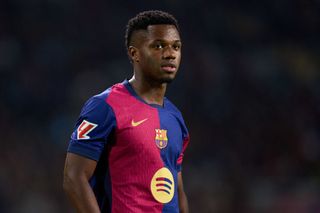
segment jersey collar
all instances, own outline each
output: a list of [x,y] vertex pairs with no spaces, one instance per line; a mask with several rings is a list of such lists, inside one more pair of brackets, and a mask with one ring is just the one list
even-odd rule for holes
[[166,104],[165,105],[166,99],[166,97],[164,97],[164,99],[163,106],[156,104],[149,104],[142,99],[135,91],[132,86],[129,82],[128,79],[125,79],[122,83],[126,88],[128,90],[130,94],[140,101],[152,107],[161,109],[165,108]]

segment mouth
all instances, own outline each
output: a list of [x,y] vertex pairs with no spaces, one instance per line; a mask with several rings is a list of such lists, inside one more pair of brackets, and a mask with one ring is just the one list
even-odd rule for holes
[[170,73],[174,72],[178,69],[177,68],[175,64],[164,64],[162,65],[161,66],[162,70],[163,70]]

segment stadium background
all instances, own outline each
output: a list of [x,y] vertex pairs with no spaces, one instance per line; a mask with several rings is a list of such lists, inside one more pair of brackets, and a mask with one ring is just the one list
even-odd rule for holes
[[178,78],[169,88],[167,96],[182,110],[191,134],[191,143],[185,155],[184,168],[184,181],[189,200],[191,212],[230,213],[236,212],[253,213],[293,213],[320,212],[320,85],[319,0],[300,0],[238,1],[234,0],[218,1],[183,1],[175,0],[153,1],[119,1],[33,0],[0,0],[0,130],[1,134],[0,177],[0,212],[31,213],[71,212],[62,190],[62,173],[66,147],[76,119],[85,100],[92,95],[130,76],[132,71],[124,47],[124,31],[127,20],[138,12],[147,9],[163,9],[175,14],[181,26],[183,43],[183,61]]

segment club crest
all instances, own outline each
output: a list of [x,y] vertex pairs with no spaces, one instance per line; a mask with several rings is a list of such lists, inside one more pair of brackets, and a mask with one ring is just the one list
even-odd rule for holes
[[167,130],[161,129],[155,129],[156,134],[155,139],[156,144],[158,148],[162,149],[166,147],[168,142],[167,134]]

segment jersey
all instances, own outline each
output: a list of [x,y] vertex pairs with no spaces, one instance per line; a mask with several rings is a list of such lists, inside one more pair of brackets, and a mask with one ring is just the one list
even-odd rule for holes
[[89,99],[84,105],[69,143],[68,152],[77,154],[93,160],[97,161],[97,166],[93,175],[90,180],[90,184],[94,192],[100,208],[102,212],[122,213],[157,212],[179,212],[178,195],[177,189],[178,185],[177,176],[180,171],[184,152],[189,142],[189,134],[180,111],[165,97],[163,106],[148,104],[136,94],[129,82],[125,80],[124,82],[116,84],[101,93]]

